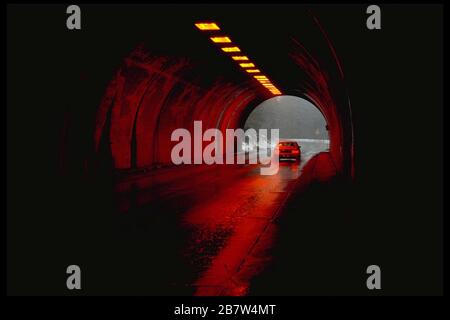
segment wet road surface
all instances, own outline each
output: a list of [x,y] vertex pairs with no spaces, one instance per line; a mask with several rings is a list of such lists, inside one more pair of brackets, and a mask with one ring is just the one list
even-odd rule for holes
[[166,286],[164,293],[170,294],[217,295],[248,295],[250,281],[256,275],[271,261],[270,251],[277,230],[271,224],[301,175],[301,169],[311,156],[325,148],[323,143],[307,144],[302,146],[302,159],[300,163],[293,161],[280,162],[279,171],[276,175],[266,176],[260,174],[260,165],[195,165],[166,168],[150,173],[127,177],[116,184],[116,199],[119,210],[118,226],[123,235],[142,240],[136,254],[146,249],[153,254],[158,268],[153,264],[141,264],[152,267],[148,270],[150,283],[153,276],[161,286]]

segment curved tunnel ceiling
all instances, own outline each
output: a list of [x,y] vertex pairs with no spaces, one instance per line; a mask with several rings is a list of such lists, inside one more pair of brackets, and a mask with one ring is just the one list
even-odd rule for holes
[[[94,138],[96,151],[106,150],[112,157],[115,168],[122,169],[168,164],[170,160],[170,151],[173,145],[170,139],[171,132],[178,128],[192,129],[194,120],[203,120],[203,129],[212,128],[225,129],[243,127],[247,117],[258,104],[273,96],[225,54],[194,26],[197,21],[216,21],[220,26],[276,85],[283,94],[299,96],[307,99],[321,110],[329,126],[331,158],[339,172],[348,176],[352,175],[353,159],[353,139],[350,104],[345,86],[343,71],[331,42],[316,16],[312,12],[302,11],[284,19],[284,24],[270,24],[270,18],[279,13],[269,10],[261,10],[256,15],[251,7],[240,7],[239,11],[227,12],[205,8],[201,10],[166,20],[149,22],[149,29],[134,37],[137,41],[134,48],[123,61],[107,88],[97,113]],[[164,27],[164,33],[156,32]]]

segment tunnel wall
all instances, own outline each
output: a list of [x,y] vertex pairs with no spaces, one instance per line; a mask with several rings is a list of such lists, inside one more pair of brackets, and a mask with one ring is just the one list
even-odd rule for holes
[[306,76],[303,81],[299,82],[291,92],[292,95],[297,95],[309,100],[312,103],[321,111],[325,118],[327,123],[330,142],[330,161],[335,169],[336,173],[345,175],[353,179],[354,172],[353,143],[353,128],[350,102],[345,84],[343,71],[340,63],[331,44],[325,34],[325,38],[330,49],[331,56],[334,63],[326,65],[324,61],[314,56],[296,39],[292,40],[293,47],[290,54],[291,59],[298,67],[300,72]]
[[[206,90],[184,77],[192,67],[189,61],[185,59],[165,57],[156,57],[143,52],[143,48],[138,48],[127,57],[106,90],[97,114],[94,137],[96,152],[100,149],[101,136],[104,131],[108,131],[111,155],[115,169],[123,169],[171,164],[171,149],[178,142],[171,142],[171,133],[178,128],[188,129],[193,136],[193,121],[202,120],[203,131],[209,128],[218,128],[222,130],[229,128],[238,128],[241,120],[240,115],[246,107],[248,102],[255,98],[255,92],[249,88],[217,80]],[[110,114],[110,128],[106,126],[108,114]]]

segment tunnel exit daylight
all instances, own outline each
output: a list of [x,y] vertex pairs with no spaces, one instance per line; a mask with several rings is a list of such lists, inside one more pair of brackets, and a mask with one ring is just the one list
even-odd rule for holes
[[[267,133],[272,129],[279,129],[279,141],[290,141],[297,142],[301,150],[301,161],[303,165],[313,156],[321,152],[329,151],[329,144],[328,125],[323,115],[317,107],[307,100],[296,96],[285,95],[281,95],[269,99],[258,105],[250,114],[245,122],[244,129],[247,130],[251,128],[256,130],[263,129],[268,129]],[[255,150],[257,146],[251,145],[245,145],[245,149]],[[270,137],[260,135],[259,139],[265,140],[270,142]]]

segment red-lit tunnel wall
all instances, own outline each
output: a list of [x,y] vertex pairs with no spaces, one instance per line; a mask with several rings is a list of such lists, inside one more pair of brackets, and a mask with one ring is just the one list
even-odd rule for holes
[[178,128],[185,128],[193,132],[193,124],[196,119],[202,121],[203,130],[210,128],[218,128],[222,130],[239,127],[240,115],[251,100],[255,99],[256,94],[251,88],[218,81],[206,90],[197,85],[192,81],[186,81],[183,77],[183,72],[191,67],[187,60],[163,57],[151,57],[141,53],[140,50],[134,52],[127,58],[109,85],[98,110],[95,129],[95,141],[96,151],[100,146],[102,134],[107,133],[109,139],[114,168],[123,169],[134,167],[144,167],[171,163],[170,152],[176,142],[171,142],[171,133]]
[[[152,56],[139,46],[125,60],[110,83],[102,100],[97,113],[94,135],[96,153],[106,149],[110,154],[114,169],[127,169],[171,164],[171,149],[177,142],[171,142],[171,133],[178,128],[185,128],[192,132],[194,120],[202,120],[204,130],[211,128],[219,128],[223,133],[226,128],[236,129],[243,126],[250,112],[261,102],[270,97],[249,81],[240,85],[219,80],[206,88],[199,85],[195,79],[186,80],[186,74],[192,75],[192,68],[196,69],[189,60],[181,58]],[[286,93],[300,96],[309,100],[321,110],[328,124],[330,140],[330,158],[336,171],[351,175],[353,162],[352,151],[353,142],[350,107],[342,97],[337,97],[335,84],[331,81],[331,77],[304,49],[300,44],[296,42],[296,48],[290,57],[308,77],[308,82],[296,84]]]

